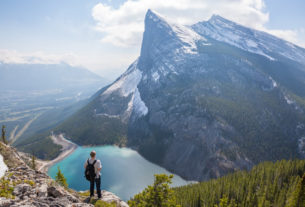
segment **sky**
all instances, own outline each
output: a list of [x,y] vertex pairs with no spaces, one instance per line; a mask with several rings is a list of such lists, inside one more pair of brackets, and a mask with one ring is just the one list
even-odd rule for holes
[[265,31],[294,43],[305,48],[305,9],[305,0],[176,0],[45,0],[0,0],[0,62],[21,64],[28,63],[35,63],[48,64],[65,62],[71,65],[84,67],[102,76],[112,80],[121,74],[139,56],[144,25],[144,19],[147,9],[153,9],[169,19],[179,23],[189,25],[201,21],[207,21],[214,13],[246,26]]

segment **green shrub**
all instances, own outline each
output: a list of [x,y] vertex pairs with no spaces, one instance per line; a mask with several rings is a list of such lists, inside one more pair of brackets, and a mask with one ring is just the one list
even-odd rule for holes
[[116,207],[116,203],[112,202],[114,203],[108,203],[104,201],[100,200],[97,200],[94,205],[96,207]]
[[33,187],[35,184],[36,183],[32,180],[24,180],[24,183],[31,185]]
[[16,197],[12,194],[14,190],[13,183],[10,182],[10,181],[3,178],[0,181],[0,197],[4,197],[6,198],[13,199]]
[[90,191],[85,191],[83,192],[79,192],[77,193],[81,196],[88,197],[90,196]]
[[171,180],[173,177],[173,175],[168,176],[165,174],[156,174],[154,184],[151,186],[149,186],[140,193],[134,196],[128,203],[131,207],[178,207],[181,205],[176,205],[176,201],[173,192],[170,188],[169,184],[173,182]]

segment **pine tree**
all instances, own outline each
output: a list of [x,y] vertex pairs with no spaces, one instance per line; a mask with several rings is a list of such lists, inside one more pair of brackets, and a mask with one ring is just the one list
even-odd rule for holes
[[36,156],[35,158],[34,153],[32,153],[32,160],[31,161],[32,169],[36,170]]
[[201,197],[199,193],[197,204],[197,207],[201,207]]
[[2,125],[2,137],[1,135],[2,139],[2,142],[6,144],[7,144],[6,138],[5,133],[6,135],[5,126],[6,125]]
[[215,207],[228,207],[228,199],[225,195],[225,197],[221,198],[219,204],[220,205],[215,205]]
[[57,173],[55,177],[55,181],[64,187],[67,188],[68,186],[66,179],[61,171],[59,167],[58,166],[58,170]]
[[227,207],[237,207],[237,205],[234,199],[233,198],[230,202],[229,206]]
[[172,177],[173,179],[173,175],[168,176],[165,174],[158,174],[160,175],[155,175],[155,180],[153,185],[149,186],[140,193],[134,196],[134,198],[129,201],[128,202],[129,206],[132,207],[164,207],[180,207],[180,205],[177,205],[176,202],[175,197],[173,193],[173,190],[171,190],[169,185],[171,182]]
[[304,174],[301,181],[299,185],[300,191],[299,189],[298,204],[300,206],[305,206],[305,174]]
[[305,173],[302,178],[298,184],[290,199],[288,204],[287,207],[304,207],[305,205]]

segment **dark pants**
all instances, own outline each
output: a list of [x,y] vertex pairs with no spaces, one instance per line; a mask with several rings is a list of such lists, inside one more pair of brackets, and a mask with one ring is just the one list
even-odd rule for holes
[[100,190],[101,182],[101,178],[99,177],[100,178],[95,178],[95,179],[90,181],[90,196],[94,196],[94,183],[96,183],[96,188],[98,196],[98,198],[101,198],[101,188]]

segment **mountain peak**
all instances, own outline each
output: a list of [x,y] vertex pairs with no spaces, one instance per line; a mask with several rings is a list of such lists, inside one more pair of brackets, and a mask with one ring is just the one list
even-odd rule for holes
[[[177,24],[167,20],[166,18],[154,11],[149,9],[146,14],[145,21],[145,29],[142,42],[141,55],[139,61],[140,68],[142,67],[142,63],[145,62],[145,67],[149,68],[150,63],[153,58],[153,53],[162,50],[166,54],[170,51],[180,51],[180,55],[187,53],[189,54],[193,54],[197,52],[196,42],[200,40],[207,41],[199,35],[189,27]],[[164,46],[168,44],[168,47]]]
[[139,65],[141,69],[141,64],[145,62],[146,67],[149,67],[151,60],[150,59],[150,54],[156,44],[155,43],[162,39],[170,34],[170,27],[166,20],[154,11],[150,9],[148,9],[148,10],[145,17],[145,28],[143,36],[141,51],[140,59],[139,60]]
[[159,19],[162,20],[160,19],[164,20],[164,17],[157,12],[153,10],[149,9],[148,8],[145,19]]
[[227,20],[225,18],[217,14],[213,14],[210,18],[211,19],[209,20],[214,19]]
[[225,18],[217,14],[213,14],[209,20],[208,21],[209,23],[214,24],[223,24],[221,25],[226,24],[236,24],[236,23]]
[[170,27],[167,20],[161,15],[155,11],[148,9],[148,10],[145,17],[145,32],[149,27],[153,26],[158,25],[158,28],[162,29],[163,27],[164,29],[166,28],[168,29]]

